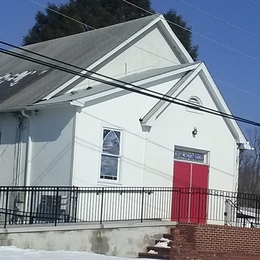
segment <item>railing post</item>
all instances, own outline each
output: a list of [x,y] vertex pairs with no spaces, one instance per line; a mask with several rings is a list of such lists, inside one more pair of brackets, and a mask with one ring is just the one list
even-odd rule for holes
[[203,189],[199,188],[198,192],[199,191],[198,207],[198,225],[200,222],[200,198],[201,190]]
[[143,218],[144,204],[144,193],[145,191],[143,186],[142,190],[141,205],[141,213],[140,218],[141,224],[143,222]]
[[100,216],[100,226],[102,224],[103,216],[103,203],[104,191],[104,187],[102,187],[101,195],[102,197],[101,196],[101,201]]
[[74,194],[73,199],[73,203],[74,217],[75,222],[77,222],[77,206],[78,202],[77,204],[78,198],[78,187],[76,187],[76,191],[73,186],[73,192]]
[[[30,209],[29,220],[29,224],[33,224],[33,218],[32,214],[33,210],[33,202],[34,196],[33,198],[34,193],[34,189],[32,186],[31,190],[31,194]],[[26,195],[25,197],[29,197],[28,198],[30,197]],[[26,191],[27,193],[27,190]]]
[[180,222],[180,217],[181,203],[181,187],[179,190],[179,199],[178,212],[178,222]]
[[59,191],[59,187],[57,187],[56,196],[56,200],[55,215],[55,223],[54,221],[55,225],[56,227],[57,225],[57,220],[58,206],[58,199]]
[[5,216],[4,227],[5,229],[7,225],[7,221],[8,209],[8,203],[9,191],[9,187],[7,187],[6,193],[7,191],[6,198],[5,212]]
[[259,216],[258,213],[259,209],[258,211],[259,203],[259,197],[260,196],[256,195],[256,202],[255,217],[255,224],[258,224],[259,220]]

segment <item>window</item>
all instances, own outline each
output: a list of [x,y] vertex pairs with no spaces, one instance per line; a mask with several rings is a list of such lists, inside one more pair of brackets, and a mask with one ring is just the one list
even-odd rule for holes
[[203,112],[199,110],[201,109],[196,109],[200,107],[200,106],[204,106],[203,105],[200,99],[196,96],[191,96],[193,97],[190,97],[188,101],[192,107],[187,107],[187,111],[192,112],[198,113],[202,113]]
[[192,161],[194,162],[205,163],[205,155],[204,153],[189,151],[184,150],[180,150],[176,149],[174,152],[174,158],[178,160]]
[[202,103],[198,97],[192,96],[189,100],[188,102],[195,105],[196,106],[201,106],[202,104]]
[[103,179],[114,180],[118,180],[119,163],[120,159],[120,155],[121,149],[120,150],[121,137],[121,133],[122,132],[109,129],[103,129],[103,139],[102,148],[101,163],[100,178]]

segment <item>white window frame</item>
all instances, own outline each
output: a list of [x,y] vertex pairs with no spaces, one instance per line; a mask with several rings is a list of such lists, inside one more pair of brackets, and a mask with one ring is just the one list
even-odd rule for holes
[[[121,161],[122,145],[122,136],[123,134],[122,129],[118,129],[104,126],[102,127],[101,136],[101,153],[100,158],[99,177],[99,181],[104,182],[110,182],[117,183],[119,182],[120,170]],[[119,148],[119,154],[117,155],[110,154],[103,152],[103,139],[104,131],[106,130],[118,132],[120,133]],[[109,178],[109,176],[105,177],[107,176],[102,177],[101,173],[102,161],[102,157],[103,155],[116,158],[118,159],[117,164],[117,169],[116,176],[114,179],[113,177]]]
[[181,161],[193,163],[200,164],[209,165],[210,163],[209,158],[210,160],[210,152],[206,150],[199,149],[187,147],[176,145],[175,144],[173,153],[174,152],[177,150],[189,152],[192,152],[202,154],[204,155],[204,161],[202,162],[195,161],[189,160],[184,160],[175,158],[174,153],[173,155],[174,161]]

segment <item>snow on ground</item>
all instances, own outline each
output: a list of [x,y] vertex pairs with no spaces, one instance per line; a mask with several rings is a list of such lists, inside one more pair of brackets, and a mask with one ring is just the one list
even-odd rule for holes
[[91,253],[86,252],[64,251],[46,251],[40,250],[24,249],[20,249],[13,246],[0,246],[0,259],[8,259],[13,260],[17,259],[22,260],[30,260],[34,259],[41,260],[56,260],[60,259],[65,260],[70,260],[74,259],[81,260],[129,260],[129,258],[125,258],[109,256],[102,255]]

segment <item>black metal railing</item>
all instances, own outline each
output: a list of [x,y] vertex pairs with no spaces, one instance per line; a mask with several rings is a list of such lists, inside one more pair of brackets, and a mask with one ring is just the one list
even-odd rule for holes
[[138,221],[142,222],[148,220],[171,220],[180,222],[199,223],[210,223],[249,227],[253,227],[258,226],[259,220],[259,215],[260,197],[256,195],[246,194],[216,190],[193,188],[188,189],[182,188],[158,187],[89,187],[85,188],[81,187],[0,187],[0,226],[5,228],[10,225],[25,225],[29,224],[40,225],[50,223],[55,226],[64,223],[92,222],[101,223],[111,221]]

